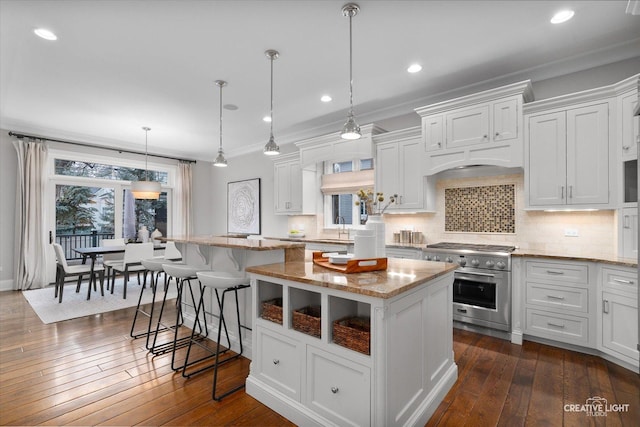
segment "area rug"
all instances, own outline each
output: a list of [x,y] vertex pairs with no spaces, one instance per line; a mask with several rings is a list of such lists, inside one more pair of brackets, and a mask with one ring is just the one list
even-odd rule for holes
[[[105,289],[105,295],[101,297],[99,287],[97,292],[92,291],[90,300],[87,300],[87,284],[83,283],[79,293],[75,293],[76,283],[65,285],[63,295],[63,301],[58,304],[58,298],[54,298],[55,290],[53,286],[42,289],[23,291],[24,296],[43,323],[48,324],[117,310],[130,307],[137,306],[140,288],[136,280],[130,280],[127,289],[127,298],[123,300],[123,279],[116,280],[116,284],[113,295]],[[173,284],[169,289],[168,299],[175,299],[178,294]],[[143,298],[142,303],[151,303],[152,293],[147,289]],[[156,297],[156,301],[161,301],[163,293],[159,291]]]

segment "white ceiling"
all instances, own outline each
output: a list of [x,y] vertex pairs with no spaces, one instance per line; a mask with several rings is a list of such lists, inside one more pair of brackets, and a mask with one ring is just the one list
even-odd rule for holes
[[[346,1],[320,0],[313,1],[101,0],[38,1],[0,0],[0,126],[4,129],[50,137],[144,150],[144,126],[150,126],[148,151],[211,161],[219,143],[219,93],[214,80],[228,80],[228,86],[223,91],[224,103],[238,105],[238,111],[224,110],[224,149],[231,156],[263,147],[269,137],[269,125],[261,120],[269,111],[269,62],[263,51],[276,48],[281,56],[274,63],[274,131],[278,144],[339,130],[348,110],[348,20],[340,12]],[[408,113],[434,95],[480,82],[529,78],[536,80],[640,56],[640,17],[625,13],[626,1],[381,1],[359,0],[360,12],[353,20],[355,115],[360,124]],[[560,26],[548,23],[552,14],[567,5],[576,11],[574,19]],[[36,27],[46,27],[59,35],[56,42],[42,40],[32,33]],[[405,72],[408,64],[420,62],[424,70],[416,75]],[[331,103],[321,103],[319,97],[326,93],[334,97]]]

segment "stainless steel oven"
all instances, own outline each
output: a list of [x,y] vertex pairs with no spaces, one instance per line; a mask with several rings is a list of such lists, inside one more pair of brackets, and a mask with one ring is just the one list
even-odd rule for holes
[[511,246],[493,245],[478,245],[450,243],[440,243],[432,245],[428,245],[425,251],[425,259],[430,260],[457,263],[459,267],[454,273],[453,294],[453,319],[458,322],[507,332],[511,332],[511,258],[510,254],[515,248]]

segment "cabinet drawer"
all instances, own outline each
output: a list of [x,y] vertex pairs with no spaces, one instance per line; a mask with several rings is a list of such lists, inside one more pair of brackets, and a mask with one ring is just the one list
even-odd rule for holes
[[370,370],[366,367],[315,348],[310,346],[307,356],[307,405],[322,415],[339,425],[370,426]]
[[300,352],[299,343],[282,335],[266,329],[258,327],[257,330],[258,337],[257,341],[259,356],[256,360],[258,361],[257,374],[259,378],[278,390],[296,400],[300,401],[301,362],[302,358]]
[[589,281],[588,272],[588,266],[584,264],[570,263],[557,263],[533,261],[527,261],[526,266],[526,276],[527,280],[531,279],[544,280],[549,280],[556,282],[572,283],[586,287]]
[[567,310],[586,313],[588,312],[588,290],[583,288],[578,288],[566,286],[560,286],[531,282],[527,282],[526,287],[526,300],[527,304],[540,306],[557,312],[561,312]]
[[589,342],[589,322],[587,318],[558,314],[526,308],[526,328],[525,332],[528,334],[560,341],[582,345],[587,345]]
[[607,267],[602,269],[602,282],[604,290],[619,291],[636,295],[638,291],[638,276],[636,270],[616,269]]

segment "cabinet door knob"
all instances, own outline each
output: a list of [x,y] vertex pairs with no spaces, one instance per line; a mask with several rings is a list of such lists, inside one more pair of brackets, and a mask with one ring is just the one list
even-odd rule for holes
[[334,394],[338,393],[339,389],[338,387],[331,387],[331,392]]
[[483,134],[483,139],[487,139],[488,137],[489,136],[485,134],[484,136]]
[[438,142],[437,145],[439,147],[441,147],[441,142]]
[[624,145],[623,144],[623,148],[622,146],[623,150],[624,150],[626,151],[630,149],[630,146]]
[[499,132],[495,132],[495,136],[497,137],[501,134]]
[[277,359],[273,359],[273,363],[274,365],[278,365],[279,364],[279,360]]

